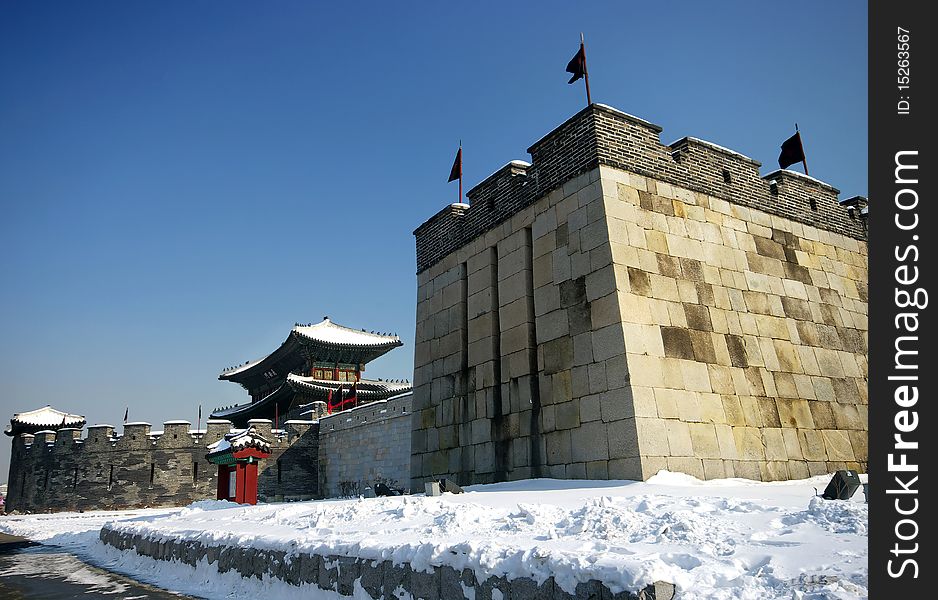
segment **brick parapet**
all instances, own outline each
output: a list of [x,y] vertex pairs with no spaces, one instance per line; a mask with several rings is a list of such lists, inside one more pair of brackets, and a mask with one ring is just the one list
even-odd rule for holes
[[353,409],[331,414],[320,419],[320,427],[323,434],[330,432],[341,431],[363,426],[376,422],[395,418],[401,416],[408,416],[411,411],[413,396],[409,393],[405,395],[368,403]]
[[415,230],[418,274],[452,252],[499,224],[572,178],[601,165],[613,167],[843,235],[862,240],[867,236],[865,220],[851,214],[837,203],[838,189],[792,171],[776,171],[765,176],[759,174],[759,162],[728,149],[694,138],[685,137],[668,146],[660,142],[661,127],[604,105],[593,104],[576,114],[530,147],[532,164],[513,161],[470,190],[467,195],[472,204],[447,206]]

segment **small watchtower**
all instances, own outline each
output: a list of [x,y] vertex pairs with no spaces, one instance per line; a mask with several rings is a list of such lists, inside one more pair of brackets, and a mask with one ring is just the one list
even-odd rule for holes
[[67,413],[47,405],[38,409],[14,414],[10,421],[10,425],[3,431],[7,436],[15,437],[23,433],[34,434],[40,431],[55,431],[62,428],[69,428],[82,429],[86,423],[85,418],[80,415]]
[[211,463],[218,465],[217,499],[252,505],[257,504],[258,482],[258,464],[261,459],[269,458],[271,451],[271,444],[257,432],[253,425],[242,431],[228,435],[208,447],[209,451],[205,458]]

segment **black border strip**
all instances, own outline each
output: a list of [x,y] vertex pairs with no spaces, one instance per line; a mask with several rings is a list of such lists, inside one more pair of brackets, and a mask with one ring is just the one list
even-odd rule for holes
[[[936,24],[924,15],[928,3],[871,1],[869,11],[869,41],[870,321],[869,415],[870,419],[870,535],[869,540],[870,598],[924,598],[930,569],[934,567],[932,515],[935,509],[934,494],[925,491],[926,486],[935,489],[934,442],[936,427],[934,400],[936,374],[934,317],[926,299],[938,272],[935,249],[938,232],[938,215],[934,208],[934,146],[931,135],[935,105],[933,88]],[[908,88],[899,88],[908,77]],[[897,160],[904,166],[897,171]]]

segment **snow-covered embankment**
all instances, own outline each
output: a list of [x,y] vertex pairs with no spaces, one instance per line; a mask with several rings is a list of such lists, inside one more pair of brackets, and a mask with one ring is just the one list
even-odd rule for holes
[[[815,500],[813,488],[825,486],[827,478],[765,484],[740,480],[701,482],[685,476],[663,473],[647,482],[580,482],[539,480],[470,488],[469,493],[432,498],[419,496],[240,507],[208,502],[162,518],[124,521],[109,525],[103,536],[119,546],[133,545],[138,552],[252,576],[325,587],[347,593],[401,592],[426,597],[486,597],[530,597],[521,587],[556,598],[589,594],[591,587],[604,586],[606,595],[635,593],[656,580],[676,583],[682,598],[861,598],[866,596],[867,507],[860,498],[850,502]],[[409,585],[387,587],[403,576]]]

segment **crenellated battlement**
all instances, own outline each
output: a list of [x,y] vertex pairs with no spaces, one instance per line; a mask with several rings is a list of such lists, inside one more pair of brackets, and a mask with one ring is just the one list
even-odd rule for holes
[[[234,430],[230,421],[209,419],[205,429],[194,429],[188,421],[164,421],[162,431],[154,431],[150,423],[142,422],[125,423],[120,434],[112,424],[88,425],[86,433],[80,428],[64,428],[19,434],[14,439],[6,511],[74,510],[183,505],[196,500],[215,497],[217,469],[205,459],[208,446]],[[259,475],[259,490],[264,498],[311,498],[317,495],[319,428],[318,421],[289,421],[280,429],[273,429],[271,421],[262,419],[249,422],[271,443],[273,452]]]
[[698,138],[684,137],[668,145],[662,144],[660,126],[602,104],[591,104],[536,142],[528,150],[533,162],[512,161],[468,191],[470,205],[456,204],[445,207],[415,230],[418,273],[558,188],[575,177],[602,165],[641,175],[672,185],[857,239],[866,240],[866,222],[837,203],[839,190],[821,181],[792,171],[778,170],[764,176],[759,173],[760,162],[734,151]]
[[[154,432],[150,423],[138,422],[124,424],[123,434],[117,434],[115,426],[104,424],[90,425],[83,438],[83,430],[79,428],[63,428],[53,431],[39,431],[34,434],[22,433],[13,439],[13,448],[23,457],[27,457],[43,448],[57,452],[98,452],[110,450],[185,449],[204,451],[206,446],[217,441],[227,434],[235,430],[229,420],[210,420],[204,430],[194,430],[188,421],[170,421],[164,422],[162,431]],[[249,425],[254,425],[259,433],[275,445],[288,445],[319,423],[315,421],[292,420],[284,423],[282,428],[274,430],[272,421],[265,419],[254,419],[249,421]]]

